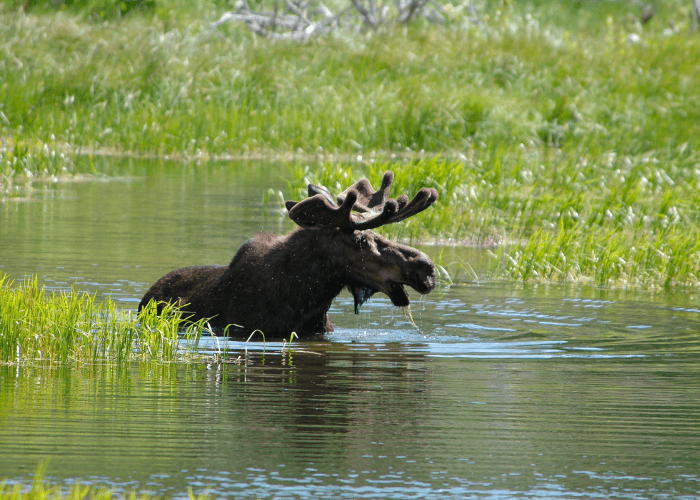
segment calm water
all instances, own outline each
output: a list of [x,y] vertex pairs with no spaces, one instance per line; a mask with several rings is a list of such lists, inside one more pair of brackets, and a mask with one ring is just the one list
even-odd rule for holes
[[[295,343],[294,350],[282,352],[280,343],[227,345],[241,365],[49,367],[0,367],[0,479],[27,482],[40,463],[47,463],[47,477],[60,484],[83,483],[152,491],[170,497],[184,497],[188,487],[220,497],[309,498],[700,498],[700,300],[690,292],[670,295],[637,294],[571,287],[526,287],[480,281],[436,291],[411,306],[418,331],[384,296],[376,296],[354,316],[351,296],[343,294],[330,311],[337,331],[321,340]],[[273,205],[261,203],[266,188],[284,189],[287,167],[258,164],[153,164],[132,161],[97,165],[117,181],[58,184],[36,192],[31,201],[0,204],[0,270],[17,280],[34,273],[51,289],[76,288],[116,299],[125,308],[134,308],[146,288],[165,272],[184,265],[227,262],[241,242],[261,230],[284,232],[292,228]],[[478,265],[479,251],[447,249],[445,261],[463,259]],[[424,250],[436,258],[442,249],[427,246]]]

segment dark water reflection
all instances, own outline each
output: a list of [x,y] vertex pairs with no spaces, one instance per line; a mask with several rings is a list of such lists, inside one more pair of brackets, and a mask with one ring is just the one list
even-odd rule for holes
[[420,344],[348,342],[333,340],[297,346],[305,351],[282,355],[271,345],[267,354],[249,352],[249,366],[132,366],[120,371],[109,367],[55,370],[31,368],[1,367],[2,424],[0,428],[1,466],[6,477],[26,477],[38,461],[50,459],[48,471],[57,479],[146,489],[181,496],[187,486],[209,490],[217,496],[340,498],[462,498],[466,496],[515,498],[592,496],[630,498],[694,496],[697,492],[700,425],[697,363],[644,358],[531,358],[527,346],[524,359],[512,345],[511,356],[494,360],[488,356],[466,359],[420,352]]
[[[188,486],[216,497],[307,498],[699,498],[700,482],[700,304],[693,293],[664,294],[630,293],[571,287],[530,287],[481,281],[438,290],[411,305],[418,331],[386,298],[374,297],[355,317],[350,295],[341,296],[330,311],[338,331],[315,341],[295,342],[290,352],[279,343],[220,343],[240,365],[157,365],[49,367],[0,366],[0,477],[27,483],[39,463],[48,460],[47,477],[66,486],[76,481],[185,497]],[[292,227],[262,200],[263,186],[283,188],[285,168],[255,165],[151,166],[133,162],[101,167],[125,181],[55,186],[24,203],[6,204],[0,214],[0,269],[16,279],[35,272],[51,288],[77,287],[133,307],[145,288],[165,271],[187,264],[226,262],[240,243],[262,228],[282,233]],[[455,258],[478,262],[479,254],[448,248]],[[213,340],[203,341],[202,348],[217,348]],[[425,247],[436,258],[441,249]]]

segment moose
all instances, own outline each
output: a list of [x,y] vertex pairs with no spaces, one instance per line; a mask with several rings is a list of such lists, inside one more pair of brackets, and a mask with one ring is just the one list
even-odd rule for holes
[[387,239],[371,230],[384,225],[401,221],[426,209],[438,198],[438,191],[432,188],[421,188],[410,202],[408,196],[402,195],[395,199],[387,198],[395,175],[388,170],[384,175],[379,191],[375,191],[367,179],[360,180],[333,199],[329,190],[309,183],[307,198],[299,202],[286,201],[289,217],[299,226],[284,236],[267,233],[258,234],[244,243],[227,266],[218,265],[187,267],[170,272],[157,281],[145,294],[139,305],[139,312],[151,301],[156,301],[157,313],[161,313],[166,303],[173,303],[189,316],[190,321],[206,319],[215,330],[240,335],[259,330],[269,337],[287,336],[292,332],[304,336],[334,331],[327,313],[334,298],[346,287],[353,294],[355,311],[376,292],[387,294],[394,306],[408,306],[410,301],[403,285],[407,285],[424,295],[435,288],[435,267],[427,255],[417,249]]

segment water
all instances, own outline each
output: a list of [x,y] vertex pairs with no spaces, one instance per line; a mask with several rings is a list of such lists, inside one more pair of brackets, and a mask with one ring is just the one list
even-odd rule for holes
[[[352,298],[343,293],[330,310],[337,331],[317,341],[294,342],[291,351],[278,342],[252,344],[203,342],[204,348],[227,348],[236,365],[155,365],[47,367],[0,366],[0,478],[27,483],[40,463],[46,463],[46,478],[61,485],[80,483],[111,486],[118,491],[143,490],[171,497],[186,497],[188,487],[223,498],[700,498],[700,305],[694,293],[662,294],[634,293],[567,286],[525,286],[481,281],[440,289],[421,299],[413,292],[412,314],[419,331],[382,295],[375,296],[354,316]],[[148,285],[167,271],[187,264],[226,263],[243,241],[261,229],[284,233],[293,226],[261,198],[267,187],[284,188],[285,167],[256,164],[150,165],[134,161],[99,166],[120,181],[56,185],[36,193],[31,201],[6,203],[0,216],[0,268],[16,280],[34,272],[52,289],[76,288],[116,299],[124,308],[133,308]],[[476,264],[481,256],[477,250],[446,249],[457,257]],[[436,259],[441,248],[424,247]]]

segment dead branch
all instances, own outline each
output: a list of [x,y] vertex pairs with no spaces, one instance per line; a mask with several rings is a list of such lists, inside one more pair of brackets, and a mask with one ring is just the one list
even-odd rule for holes
[[391,22],[408,23],[422,17],[430,22],[445,23],[444,7],[435,0],[395,0],[393,16],[390,6],[382,4],[380,0],[367,0],[368,5],[363,4],[363,0],[350,0],[350,5],[335,15],[321,0],[313,0],[306,2],[302,0],[283,0],[283,7],[275,0],[273,9],[269,11],[262,10],[252,11],[244,0],[240,0],[236,6],[236,10],[224,13],[218,20],[211,23],[209,28],[214,29],[230,21],[245,23],[250,30],[258,35],[275,39],[289,39],[303,41],[334,28],[359,29],[363,27],[374,28]]
[[361,4],[359,0],[352,0],[353,5],[357,11],[360,15],[366,25],[367,24],[373,27],[377,25],[377,21],[373,14],[369,11]]

